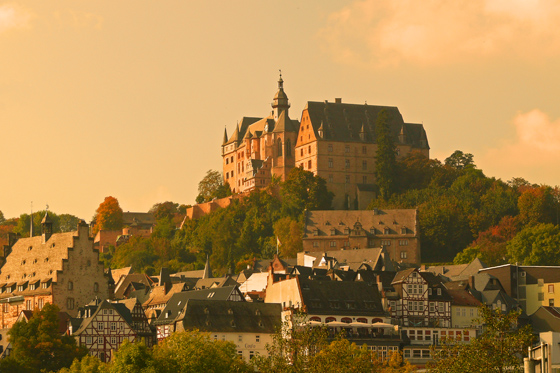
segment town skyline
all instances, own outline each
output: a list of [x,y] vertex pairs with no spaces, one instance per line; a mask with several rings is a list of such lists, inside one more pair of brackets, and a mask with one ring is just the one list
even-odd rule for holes
[[230,135],[242,116],[267,116],[276,87],[280,68],[291,105],[290,117],[299,120],[306,101],[331,101],[340,96],[344,103],[397,106],[407,122],[424,124],[433,158],[443,160],[457,149],[474,155],[475,164],[487,174],[505,180],[520,176],[533,183],[557,185],[560,174],[560,110],[556,105],[560,36],[553,23],[559,12],[555,2],[508,2],[480,0],[469,6],[431,2],[398,7],[396,1],[285,2],[282,6],[249,1],[240,6],[224,2],[220,7],[174,1],[156,5],[102,1],[91,3],[28,1],[25,6],[12,3],[0,5],[0,49],[8,58],[0,59],[0,122],[5,133],[2,150],[6,163],[0,208],[8,219],[30,211],[31,200],[36,211],[48,204],[56,213],[71,213],[89,221],[105,196],[116,196],[124,211],[147,211],[153,204],[168,200],[184,204],[194,204],[198,183],[209,169],[221,170],[220,147],[225,126]]

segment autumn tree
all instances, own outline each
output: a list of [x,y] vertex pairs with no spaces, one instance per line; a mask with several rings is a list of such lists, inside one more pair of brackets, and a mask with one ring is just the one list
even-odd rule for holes
[[525,225],[534,225],[540,223],[557,223],[557,217],[559,201],[555,196],[555,190],[549,186],[541,186],[537,187],[526,188],[519,197],[518,204],[520,220]]
[[378,115],[375,126],[377,147],[375,177],[381,198],[386,199],[395,191],[397,175],[396,149],[389,125],[390,118],[388,110],[382,109]]
[[0,360],[0,372],[12,372],[31,373],[56,371],[64,367],[69,367],[75,358],[81,358],[87,354],[87,350],[83,347],[78,347],[74,337],[67,335],[61,335],[59,328],[59,307],[47,303],[42,310],[36,309],[28,322],[22,321],[15,323],[8,333],[9,339],[13,349],[7,358]]
[[511,312],[507,314],[503,314],[500,309],[493,310],[484,306],[479,309],[480,321],[484,325],[482,334],[467,344],[457,343],[450,339],[444,340],[441,348],[434,348],[432,351],[434,359],[429,365],[429,373],[460,373],[467,372],[471,373],[510,372],[523,372],[522,357],[526,355],[527,349],[531,344],[532,338],[532,331],[530,326],[519,327],[518,320],[520,312]]
[[111,196],[107,196],[104,200],[99,206],[97,210],[94,219],[95,220],[94,233],[96,233],[100,230],[115,230],[122,229],[123,225],[123,211],[119,205],[119,203],[117,199]]
[[87,354],[81,359],[75,359],[72,364],[69,368],[63,368],[57,373],[108,373],[108,367],[106,363],[102,362],[96,357]]
[[2,211],[0,209],[0,224],[4,223],[6,220]]

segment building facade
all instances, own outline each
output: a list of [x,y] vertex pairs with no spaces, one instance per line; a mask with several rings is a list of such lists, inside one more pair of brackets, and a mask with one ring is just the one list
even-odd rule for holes
[[375,210],[352,211],[338,210],[308,211],[306,217],[303,241],[303,250],[310,252],[324,252],[328,251],[373,248],[384,248],[392,261],[403,263],[419,264],[421,260],[421,250],[418,226],[417,211],[413,209],[389,210]]
[[47,303],[56,304],[62,312],[66,312],[72,316],[76,315],[79,307],[85,305],[97,296],[106,299],[110,297],[109,283],[113,283],[110,275],[105,273],[103,265],[99,260],[99,254],[93,245],[93,240],[89,235],[89,226],[83,221],[79,222],[77,231],[64,233],[52,233],[52,224],[47,214],[43,220],[43,235],[26,238],[21,238],[4,249],[3,265],[0,269],[0,313],[2,328],[10,328],[16,321],[21,311],[40,309]]

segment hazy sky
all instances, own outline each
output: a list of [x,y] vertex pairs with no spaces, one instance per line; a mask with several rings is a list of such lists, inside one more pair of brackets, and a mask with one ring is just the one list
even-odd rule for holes
[[89,221],[98,205],[108,194],[117,198],[125,211],[146,211],[155,203],[169,200],[180,203],[194,203],[198,183],[208,169],[221,169],[220,147],[225,125],[230,135],[241,116],[267,116],[277,86],[278,72],[281,68],[291,105],[290,116],[298,120],[306,101],[321,101],[341,96],[344,102],[397,106],[406,121],[423,123],[427,132],[433,158],[444,159],[457,149],[474,154],[475,163],[488,175],[508,180],[519,175],[534,183],[560,184],[560,26],[560,0],[462,0],[270,1],[224,1],[30,0],[23,2],[0,2],[0,120],[3,166],[0,172],[0,208],[8,218],[29,211],[32,200],[36,211],[48,204],[56,213],[72,213]]

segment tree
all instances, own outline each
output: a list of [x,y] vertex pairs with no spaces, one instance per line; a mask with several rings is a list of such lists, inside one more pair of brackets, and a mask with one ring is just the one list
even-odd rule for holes
[[396,149],[389,126],[389,114],[384,108],[378,115],[375,127],[377,142],[376,165],[375,173],[376,179],[376,183],[378,187],[381,198],[387,200],[389,197],[395,190],[397,175]]
[[77,347],[74,337],[67,335],[61,335],[59,331],[59,308],[55,305],[47,304],[40,310],[35,310],[29,322],[24,321],[16,322],[8,333],[10,342],[12,346],[12,352],[7,358],[0,360],[0,372],[12,372],[31,373],[56,371],[64,367],[69,367],[75,358],[81,358],[87,354],[87,350],[83,347]]
[[95,218],[94,235],[100,230],[117,230],[122,229],[123,225],[123,211],[119,205],[119,203],[117,199],[111,196],[107,196],[104,200],[99,206],[96,212]]
[[284,258],[293,258],[297,256],[297,253],[303,251],[303,246],[302,237],[303,233],[300,224],[296,221],[288,217],[283,217],[274,223],[274,233],[280,243],[279,251]]
[[518,202],[519,213],[522,224],[527,225],[534,225],[540,223],[555,223],[557,220],[557,216],[558,202],[555,197],[555,190],[548,186],[540,186],[538,187],[530,187],[525,189],[520,196]]
[[512,239],[507,245],[507,252],[511,263],[521,263],[525,265],[560,265],[560,228],[552,224],[539,224],[534,226],[527,226]]
[[211,372],[217,373],[240,372],[254,372],[251,368],[237,353],[236,345],[231,342],[212,340],[208,334],[195,331],[178,332],[174,333],[153,348],[153,357],[156,364],[158,373],[188,373]]
[[469,153],[464,153],[459,150],[457,150],[447,158],[444,160],[445,165],[454,169],[461,170],[468,168],[475,167],[473,159],[473,155]]
[[92,356],[88,354],[84,356],[81,360],[75,359],[70,367],[61,369],[58,373],[109,373],[107,364],[102,362],[96,357]]
[[108,373],[127,373],[131,372],[138,373],[157,373],[161,372],[160,368],[153,357],[153,353],[143,342],[130,342],[125,339],[123,343],[115,353],[115,357],[108,367]]
[[6,220],[2,211],[0,209],[0,224],[4,223]]
[[207,202],[212,200],[214,198],[224,198],[232,194],[229,183],[223,183],[223,178],[221,173],[215,170],[208,170],[204,178],[199,182],[198,186],[198,190],[199,194],[197,197],[197,203]]
[[300,220],[304,217],[302,214],[304,210],[324,210],[331,209],[332,201],[334,194],[327,189],[326,182],[323,178],[315,175],[311,172],[303,170],[302,168],[296,167],[290,171],[286,180],[281,185],[282,210],[284,215]]
[[518,327],[519,311],[503,314],[500,309],[493,310],[487,307],[483,306],[479,309],[480,321],[485,325],[482,334],[467,344],[455,343],[450,339],[444,340],[441,348],[434,348],[432,352],[435,360],[429,364],[429,372],[436,373],[452,373],[467,372],[471,373],[508,372],[523,372],[522,356],[526,355],[527,349],[531,344],[532,338],[532,331],[530,326]]

